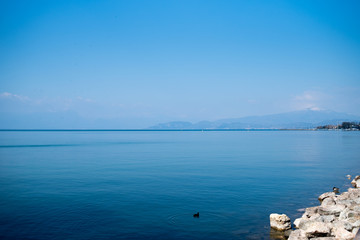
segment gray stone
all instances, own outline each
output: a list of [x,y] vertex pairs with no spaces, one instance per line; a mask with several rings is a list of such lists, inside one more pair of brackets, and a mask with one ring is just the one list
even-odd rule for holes
[[284,231],[290,229],[291,229],[291,223],[290,219],[287,215],[283,214],[279,214],[273,213],[274,214],[270,214],[270,224],[271,228],[276,229],[274,230]]
[[353,228],[352,224],[349,223],[345,221],[337,220],[333,222],[332,225],[333,228],[342,228],[346,230],[351,231]]
[[320,216],[314,219],[316,221],[324,222],[326,223],[330,223],[334,221],[336,219],[334,215],[324,215]]
[[332,215],[339,216],[341,212],[345,209],[345,205],[343,205],[337,204],[339,205],[329,206],[320,206],[318,210],[318,213],[321,215]]
[[357,204],[356,201],[348,199],[349,200],[339,200],[335,203],[342,205],[345,205],[346,207],[350,207]]
[[360,220],[360,211],[354,211],[349,209],[351,208],[347,208],[345,209],[340,213],[339,218],[341,220],[345,220],[355,222],[359,220]]
[[345,220],[348,219],[348,213],[350,212],[349,208],[344,209],[339,215],[339,219],[341,220]]

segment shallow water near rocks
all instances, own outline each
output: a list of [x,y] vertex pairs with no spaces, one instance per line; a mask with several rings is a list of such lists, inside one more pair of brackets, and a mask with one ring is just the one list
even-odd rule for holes
[[[323,131],[113,131],[0,131],[0,239],[7,239],[270,239],[269,213],[286,213],[292,220],[301,216],[303,208],[318,205],[317,197],[324,192],[331,191],[334,185],[344,191],[351,186],[346,174],[354,175],[360,173],[360,132]],[[192,214],[200,212],[199,218],[194,218]]]

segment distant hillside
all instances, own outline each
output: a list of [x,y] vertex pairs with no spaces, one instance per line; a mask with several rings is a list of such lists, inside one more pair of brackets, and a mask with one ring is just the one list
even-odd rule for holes
[[335,125],[350,121],[359,121],[360,117],[353,115],[331,111],[321,110],[316,111],[314,110],[303,110],[301,111],[297,111],[285,113],[260,116],[252,116],[240,118],[224,119],[211,122],[212,121],[203,121],[196,123],[176,121],[177,122],[172,122],[162,123],[151,127],[151,129],[305,129],[316,128],[317,126],[321,126],[331,124]]
[[331,125],[319,126],[315,129],[319,130],[347,130],[356,131],[360,131],[360,122],[344,122],[341,124],[335,125]]

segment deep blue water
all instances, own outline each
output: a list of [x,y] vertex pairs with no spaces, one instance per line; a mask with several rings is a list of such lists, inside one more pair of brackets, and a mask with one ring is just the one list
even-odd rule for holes
[[[287,213],[293,220],[302,214],[298,209],[319,204],[316,197],[336,186],[345,191],[350,184],[345,175],[360,174],[360,132],[324,131],[215,131],[208,132],[173,131],[25,131],[0,131],[0,239],[269,239],[269,213]],[[195,212],[200,212],[200,218],[192,218]]]

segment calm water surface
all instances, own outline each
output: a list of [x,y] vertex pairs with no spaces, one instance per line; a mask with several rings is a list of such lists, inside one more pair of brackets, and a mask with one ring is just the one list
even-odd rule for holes
[[[270,239],[269,214],[275,212],[288,214],[293,220],[302,214],[298,209],[318,204],[316,196],[336,186],[344,190],[350,185],[345,175],[360,174],[360,132],[323,131],[229,131],[221,132],[113,131],[47,132],[41,131],[13,132],[1,131],[0,136],[0,239]],[[195,212],[200,212],[200,218],[192,218]]]

